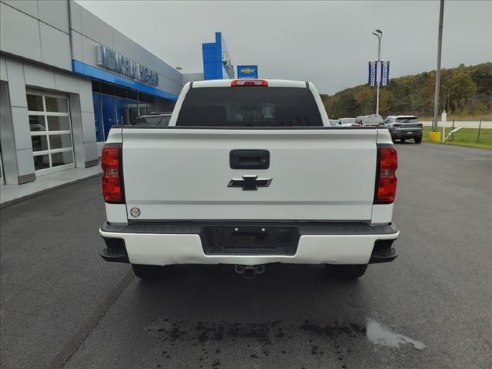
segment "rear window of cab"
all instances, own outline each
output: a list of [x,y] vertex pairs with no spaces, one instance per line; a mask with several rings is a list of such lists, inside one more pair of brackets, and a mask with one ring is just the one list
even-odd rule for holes
[[313,95],[308,88],[250,86],[246,87],[213,87],[191,88],[185,97],[177,121],[176,126],[218,127],[222,126],[235,127],[286,127],[323,126],[321,115]]

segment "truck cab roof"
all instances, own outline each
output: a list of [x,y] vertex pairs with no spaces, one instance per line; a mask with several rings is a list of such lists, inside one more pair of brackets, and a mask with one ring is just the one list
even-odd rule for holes
[[265,87],[279,87],[310,88],[312,84],[308,82],[304,81],[285,80],[277,79],[257,79],[253,80],[247,79],[223,79],[219,80],[214,80],[198,81],[190,82],[190,87],[193,88],[216,87],[233,87],[234,83],[238,83],[238,88],[241,83],[256,81],[262,81],[266,82]]
[[193,81],[184,86],[177,101],[170,121],[168,126],[209,126],[234,127],[259,126],[266,127],[331,126],[319,93],[313,83],[302,81],[298,81],[274,79],[226,79],[222,80]]

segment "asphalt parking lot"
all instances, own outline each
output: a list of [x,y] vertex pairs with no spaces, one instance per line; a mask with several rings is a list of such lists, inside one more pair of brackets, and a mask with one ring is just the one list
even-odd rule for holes
[[25,368],[291,368],[299,369],[324,368],[489,368],[492,361],[492,227],[492,151],[425,144],[397,144],[400,158],[398,198],[394,218],[402,234],[396,245],[401,254],[394,263],[370,266],[366,275],[356,283],[327,278],[321,267],[271,265],[262,276],[247,281],[235,274],[230,266],[181,266],[166,280],[151,284],[143,283],[134,277],[127,265],[107,264],[97,255],[103,244],[96,231],[104,220],[104,208],[100,196],[99,180],[95,178],[52,191],[1,210],[1,365],[2,369]]

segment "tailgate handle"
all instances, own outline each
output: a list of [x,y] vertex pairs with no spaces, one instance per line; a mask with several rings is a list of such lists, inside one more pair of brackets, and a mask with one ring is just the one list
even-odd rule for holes
[[268,169],[270,162],[270,154],[268,150],[232,150],[230,153],[230,165],[231,169]]

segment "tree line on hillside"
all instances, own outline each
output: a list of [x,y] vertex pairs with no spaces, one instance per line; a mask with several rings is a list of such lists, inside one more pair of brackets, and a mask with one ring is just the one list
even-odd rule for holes
[[[462,64],[456,68],[441,70],[440,112],[445,110],[449,113],[458,116],[488,114],[492,113],[492,63],[486,63],[467,67]],[[412,114],[420,116],[432,116],[434,107],[435,71],[391,79],[388,86],[380,87],[380,102],[379,109],[382,116],[398,114]],[[334,95],[321,95],[324,104],[330,118],[351,117],[375,113],[376,95],[376,87],[371,87],[367,85],[360,85],[339,92]]]

